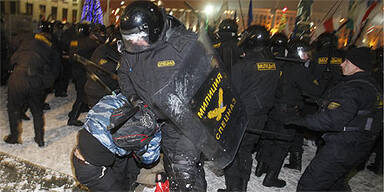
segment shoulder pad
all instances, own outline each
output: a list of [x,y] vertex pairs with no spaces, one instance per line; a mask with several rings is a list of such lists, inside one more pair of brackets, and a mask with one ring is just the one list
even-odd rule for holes
[[168,42],[169,43],[179,52],[181,52],[187,45],[191,45],[191,41],[193,41],[197,40],[197,35],[191,31],[186,30],[184,27],[180,26],[170,30],[174,30],[171,36],[169,37]]

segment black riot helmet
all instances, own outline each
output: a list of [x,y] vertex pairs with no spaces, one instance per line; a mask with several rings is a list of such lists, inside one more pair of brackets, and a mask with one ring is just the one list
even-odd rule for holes
[[236,34],[238,30],[238,26],[235,20],[231,19],[225,19],[220,23],[219,28],[219,32],[231,32]]
[[78,24],[77,24],[75,28],[76,30],[76,34],[80,36],[88,36],[90,33],[90,26],[88,24],[84,23],[80,23]]
[[271,45],[272,51],[275,56],[279,56],[281,57],[285,56],[285,51],[287,48],[288,43],[288,39],[286,35],[283,33],[275,33],[271,38]]
[[161,9],[153,3],[148,1],[135,1],[128,5],[125,9],[121,17],[120,26],[120,31],[124,41],[125,50],[132,53],[136,53],[145,51],[152,47],[151,45],[155,44],[160,38],[163,31],[165,27],[165,15]]
[[327,32],[320,34],[319,37],[317,39],[316,46],[317,50],[323,49],[325,48],[336,47],[337,45],[337,38],[335,34]]
[[50,22],[46,21],[41,21],[38,28],[40,29],[38,30],[39,32],[52,33],[53,29],[53,26]]
[[288,42],[288,57],[291,58],[299,59],[305,61],[309,59],[310,55],[310,46],[308,42],[303,40],[295,39]]
[[248,27],[245,32],[244,31],[238,44],[238,45],[245,50],[253,49],[257,47],[264,47],[268,46],[269,40],[269,33],[267,29],[265,27],[257,25],[253,25],[249,27]]

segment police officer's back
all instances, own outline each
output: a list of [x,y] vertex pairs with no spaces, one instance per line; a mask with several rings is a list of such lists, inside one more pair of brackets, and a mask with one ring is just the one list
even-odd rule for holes
[[[75,83],[76,93],[76,100],[72,107],[72,109],[68,115],[69,118],[67,124],[69,125],[80,126],[83,124],[81,121],[77,120],[83,108],[87,108],[85,101],[84,86],[86,82],[86,71],[84,66],[80,63],[72,60],[72,75]],[[70,47],[69,51],[70,55],[77,54],[87,59],[91,58],[92,54],[97,47],[98,43],[95,39],[91,39],[90,36],[91,30],[89,25],[81,23],[76,26],[77,33],[78,35],[76,39],[70,42]]]
[[[104,95],[112,93],[110,92],[118,88],[118,83],[116,78],[117,76],[117,63],[120,58],[117,48],[117,43],[115,38],[114,42],[112,37],[111,39],[112,42],[105,44],[101,44],[94,52],[91,58],[91,61],[98,65],[106,71],[103,71],[94,67],[90,67],[89,72],[88,77],[85,86],[86,101],[89,107],[94,106]],[[95,79],[94,75],[98,76]]]
[[[260,130],[264,129],[265,122],[267,121],[267,114],[273,105],[275,92],[279,79],[279,65],[274,61],[272,53],[269,47],[269,33],[265,27],[255,25],[249,27],[240,40],[240,46],[245,52],[245,56],[236,63],[232,69],[231,78],[235,89],[240,96],[241,101],[244,103],[247,113],[247,117],[249,120],[247,128],[248,131]],[[226,182],[226,190],[221,189],[218,191],[246,191],[247,185],[250,178],[252,163],[252,154],[254,147],[258,142],[261,134],[257,134],[245,132],[238,151],[232,163],[224,169],[224,173]]]
[[237,61],[240,57],[241,51],[238,47],[237,44],[238,43],[237,36],[238,27],[236,21],[231,19],[226,19],[221,22],[219,26],[219,30],[216,35],[217,39],[217,43],[213,45],[216,50],[217,50],[218,54],[222,60],[224,65],[224,67],[229,74],[230,72],[232,67]]
[[316,45],[316,50],[313,57],[313,63],[310,67],[310,69],[317,79],[324,78],[331,80],[328,82],[329,86],[336,84],[340,79],[342,74],[341,73],[341,69],[340,65],[343,61],[343,54],[344,54],[341,50],[337,49],[337,38],[334,34],[330,33],[324,33],[320,35],[315,43]]
[[20,134],[18,128],[18,126],[21,120],[21,114],[24,114],[24,110],[27,105],[30,109],[34,119],[35,141],[40,147],[44,146],[44,132],[43,127],[44,123],[43,118],[43,109],[44,101],[47,95],[47,89],[51,88],[61,69],[58,52],[53,48],[52,34],[49,28],[49,23],[43,23],[41,26],[41,32],[36,34],[33,39],[24,41],[23,42],[11,59],[11,63],[14,67],[8,83],[8,113],[11,133],[5,138],[5,142],[12,144],[20,143],[19,138]]

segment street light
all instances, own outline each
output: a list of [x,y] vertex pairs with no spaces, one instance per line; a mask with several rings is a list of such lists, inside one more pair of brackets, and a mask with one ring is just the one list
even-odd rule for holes
[[203,12],[208,16],[212,15],[213,13],[214,9],[213,5],[209,4],[207,5],[205,6],[207,7],[205,7]]

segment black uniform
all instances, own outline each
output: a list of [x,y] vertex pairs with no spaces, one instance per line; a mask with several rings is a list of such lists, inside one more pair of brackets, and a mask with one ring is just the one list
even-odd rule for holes
[[[136,94],[147,103],[151,106],[153,105],[152,96],[169,82],[169,75],[181,70],[182,67],[195,65],[196,62],[207,62],[204,48],[197,40],[197,35],[186,30],[183,25],[170,30],[175,30],[170,37],[166,41],[162,40],[154,47],[149,51],[133,54],[124,52],[121,58],[121,65],[118,71],[119,79],[119,84],[123,94],[128,97],[131,95]],[[158,109],[154,108],[157,116],[167,123],[162,127],[162,149],[164,153],[164,159],[165,169],[170,177],[171,189],[185,191],[189,190],[206,191],[206,184],[202,162],[200,160],[201,148],[201,140],[202,136],[199,131],[200,127],[196,127],[193,138],[189,135],[185,135],[179,130],[183,127],[177,127],[162,114],[162,109]],[[163,33],[161,39],[165,39]]]
[[[85,97],[84,88],[87,78],[86,70],[83,65],[77,62],[72,61],[72,75],[74,80],[76,91],[76,100],[72,107],[72,109],[67,116],[69,117],[68,124],[71,125],[81,126],[83,123],[77,120],[83,108],[87,108],[87,104],[85,102]],[[99,44],[88,36],[79,36],[77,39],[70,42],[70,55],[77,54],[85,58],[90,59],[92,54]]]
[[[94,80],[88,75],[85,87],[86,102],[90,108],[91,107],[94,106],[102,97],[111,93],[109,92],[118,89],[118,83],[117,79],[113,79],[111,74],[116,74],[117,78],[117,63],[120,57],[116,49],[111,46],[116,46],[116,44],[112,45],[108,44],[102,44],[96,49],[92,55],[91,60],[96,64],[97,64],[104,69],[110,73],[107,73],[94,67],[89,67],[89,70],[93,73],[99,78],[102,83]],[[106,85],[101,85],[104,83]]]
[[[377,118],[381,118],[377,121],[382,123],[377,124],[378,128],[381,128],[381,131],[376,142],[373,152],[374,151],[376,154],[374,163],[371,164],[367,166],[368,169],[376,173],[377,174],[382,175],[383,173],[383,129],[382,131],[383,125],[383,103],[381,102],[377,109],[377,111],[382,114],[377,116],[379,117]],[[373,68],[372,75],[375,80],[378,84],[382,91],[383,87],[383,72],[384,74],[383,67],[383,48],[381,47],[377,49],[376,50],[376,57],[375,64]]]
[[263,171],[268,173],[264,180],[263,185],[268,186],[273,186],[277,185],[281,187],[286,186],[282,180],[277,181],[279,172],[290,147],[300,149],[299,153],[302,153],[303,136],[292,127],[284,126],[284,122],[285,120],[300,116],[304,101],[303,94],[308,94],[314,96],[320,96],[323,90],[314,79],[312,75],[301,64],[289,62],[285,62],[282,66],[282,75],[277,90],[275,104],[270,114],[266,126],[266,130],[280,134],[281,136],[277,135],[273,138],[265,138],[262,142],[260,152],[257,157],[259,163],[266,165]]
[[317,79],[323,78],[325,79],[329,79],[331,80],[327,83],[330,84],[326,87],[334,86],[333,85],[337,84],[341,77],[341,69],[340,65],[343,61],[343,52],[334,47],[326,47],[326,48],[316,51],[313,58],[313,61],[310,66],[310,69],[314,75]]
[[19,135],[18,126],[21,120],[21,116],[24,112],[25,107],[28,106],[31,110],[33,117],[35,133],[35,140],[40,146],[44,146],[43,113],[43,109],[44,101],[47,95],[47,89],[52,88],[54,81],[58,77],[61,67],[58,54],[52,46],[52,43],[48,37],[48,34],[39,33],[35,35],[34,39],[22,43],[17,51],[11,58],[11,64],[15,66],[8,83],[8,113],[9,117],[11,134],[4,140],[8,143],[19,143],[18,139]]
[[71,72],[72,69],[71,62],[69,62],[69,56],[68,58],[69,53],[70,41],[76,39],[76,33],[73,25],[72,24],[69,28],[64,30],[60,40],[59,42],[59,46],[61,53],[61,61],[63,65],[63,70],[55,84],[55,96],[58,97],[63,97],[67,96],[67,91],[68,85],[72,75]]
[[238,40],[237,39],[237,34],[233,35],[233,32],[219,32],[218,35],[218,43],[217,43],[213,45],[216,50],[217,50],[218,54],[222,60],[224,65],[224,69],[228,72],[230,73],[233,66],[238,60],[240,57],[241,51],[239,47],[237,45]]
[[136,163],[135,159],[130,155],[121,157],[114,154],[105,147],[91,134],[86,129],[80,129],[78,136],[78,145],[74,152],[72,160],[76,176],[79,182],[87,186],[89,190],[94,191],[134,191],[134,184],[140,171],[140,169]]
[[5,29],[5,23],[4,25],[3,20],[1,17],[1,27],[0,32],[1,48],[0,75],[1,85],[6,85],[7,80],[9,76],[8,72],[9,70],[8,54],[9,52],[9,44],[8,39],[7,32]]
[[[280,67],[273,59],[272,53],[267,48],[259,47],[257,48],[259,49],[247,51],[246,56],[239,61],[232,69],[232,81],[236,91],[239,93],[241,101],[245,104],[248,118],[249,120],[247,130],[249,131],[262,130],[267,120],[267,115],[273,105],[275,92],[279,79]],[[260,134],[245,132],[239,150],[232,163],[224,169],[226,183],[227,187],[227,191],[245,191],[250,177],[252,165],[252,154],[255,144],[259,142]]]
[[373,79],[365,72],[358,72],[352,75],[343,77],[342,81],[334,87],[328,90],[323,100],[327,101],[320,112],[307,116],[301,120],[297,120],[295,124],[302,125],[312,130],[324,132],[323,137],[325,144],[320,150],[305,171],[299,181],[297,191],[317,191],[332,190],[339,191],[350,190],[346,178],[351,170],[365,159],[365,156],[369,155],[370,151],[377,137],[378,130],[373,129],[371,125],[372,113],[376,106],[378,92]]

